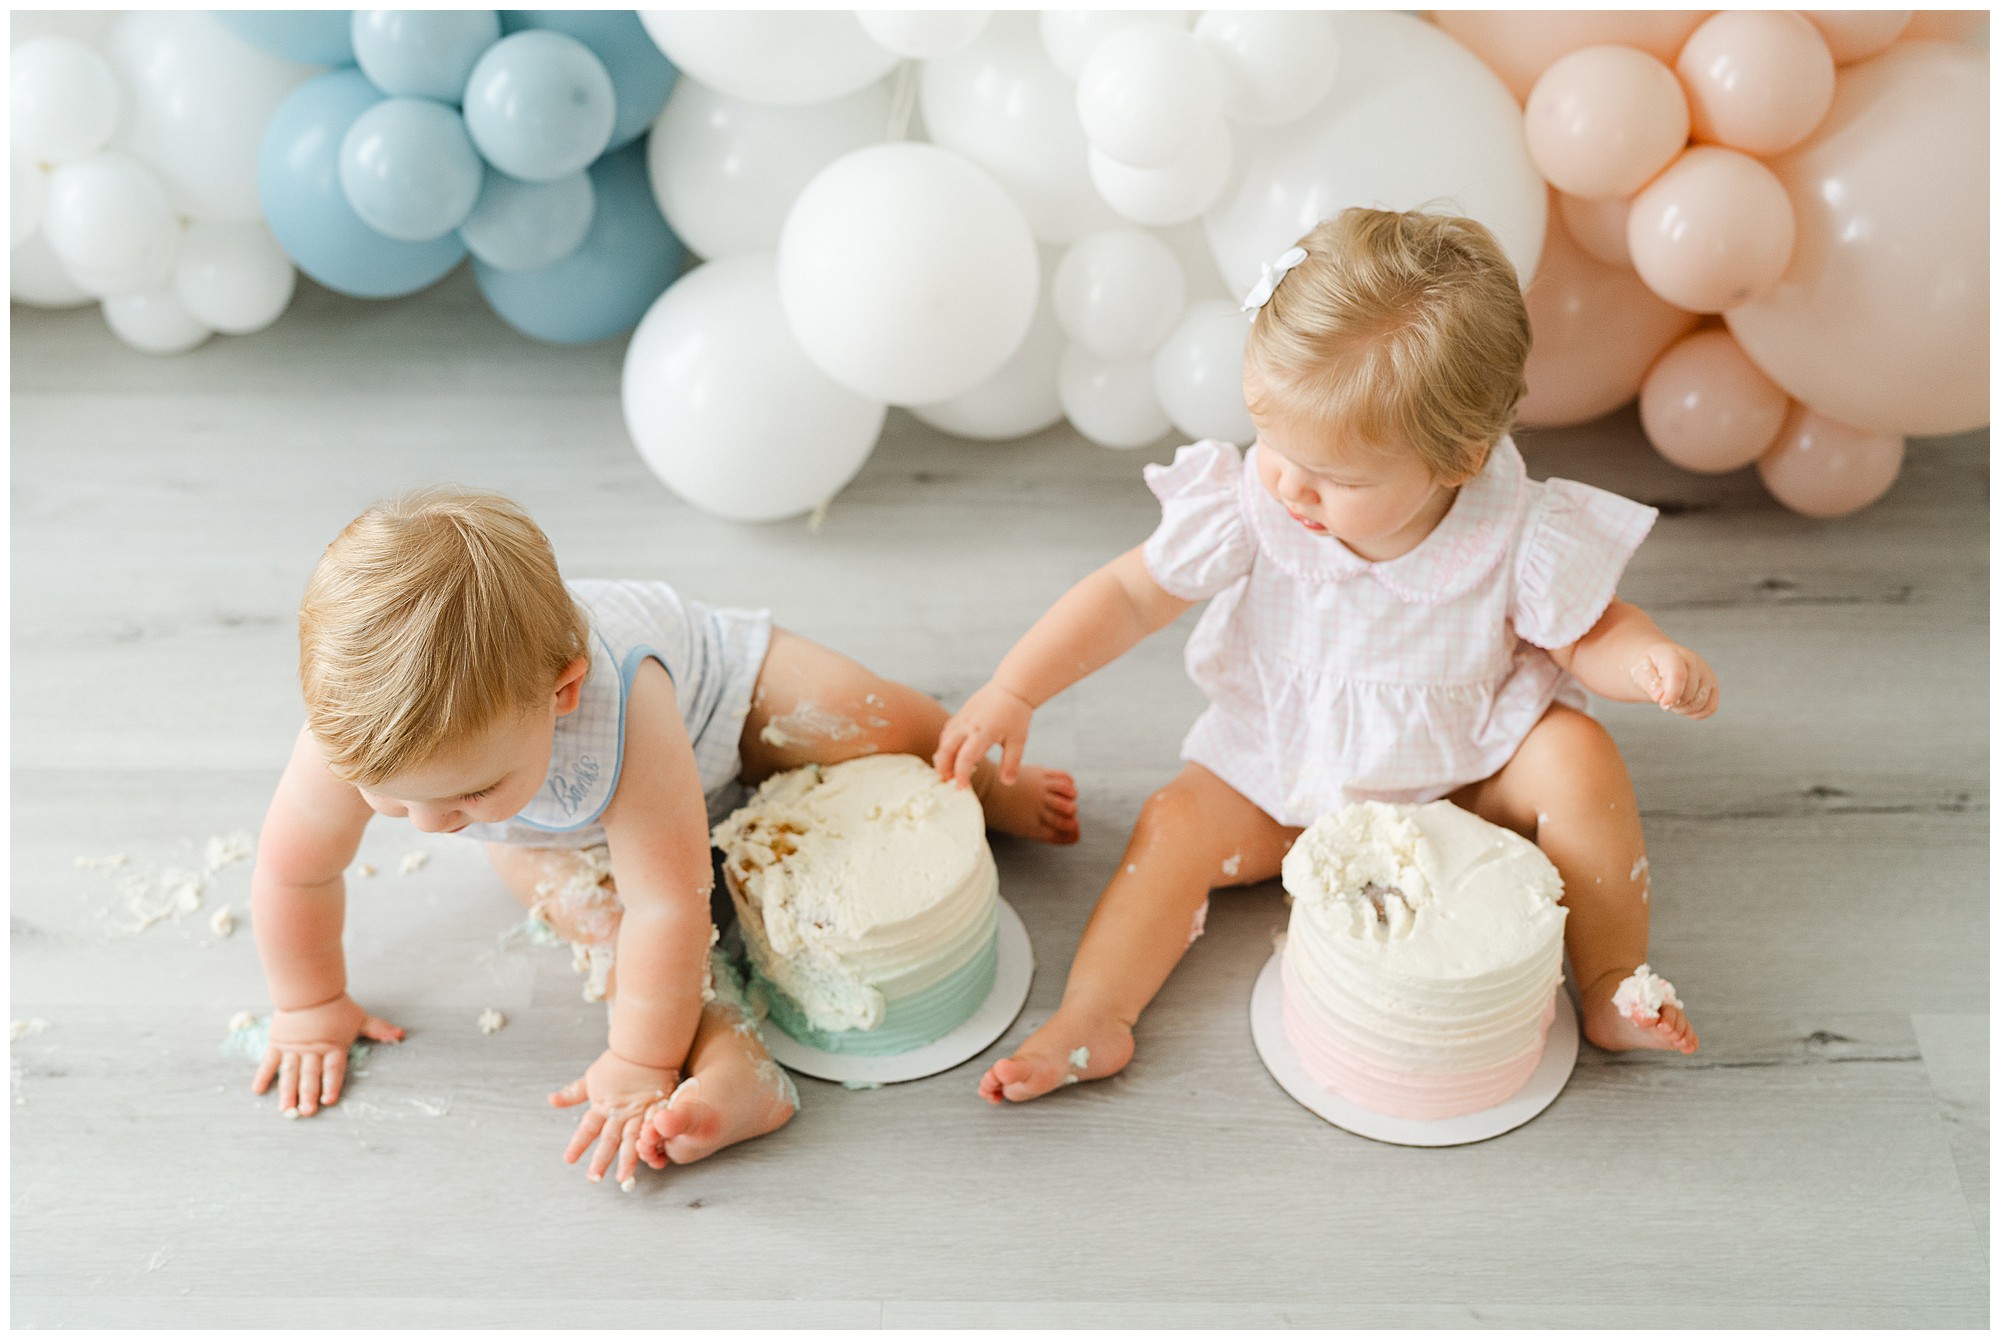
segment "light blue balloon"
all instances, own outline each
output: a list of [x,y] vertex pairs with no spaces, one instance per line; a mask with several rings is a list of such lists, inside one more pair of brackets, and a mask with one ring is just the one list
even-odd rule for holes
[[374,10],[352,12],[351,35],[354,57],[365,75],[382,91],[393,96],[422,97],[459,105],[468,79],[481,54],[503,35],[497,10]]
[[336,66],[353,62],[354,54],[350,36],[350,10],[244,11],[210,11],[213,17],[236,36],[262,50],[295,62]]
[[416,292],[444,277],[466,253],[455,232],[429,242],[399,242],[367,226],[348,203],[340,181],[341,148],[348,129],[363,112],[382,101],[382,96],[356,68],[346,67],[324,73],[297,87],[276,110],[266,126],[258,157],[259,194],[266,222],[284,251],[307,275],[326,287],[356,297],[385,298]]
[[616,91],[616,118],[607,151],[619,149],[640,137],[658,116],[679,74],[646,32],[634,10],[559,10],[555,11],[502,11],[502,26],[508,34],[527,29],[543,29],[564,33],[581,41],[603,62]]
[[588,173],[580,172],[545,183],[527,183],[489,169],[476,205],[458,232],[475,259],[499,271],[533,270],[548,266],[574,252],[588,233],[595,213],[595,193]]
[[466,220],[480,195],[484,168],[458,113],[443,104],[425,99],[396,97],[381,101],[361,112],[344,135],[340,153],[340,180],[347,200],[364,223],[384,235],[402,241],[427,241],[450,233]]
[[486,51],[474,68],[465,90],[464,115],[473,141],[488,163],[506,174],[527,181],[548,181],[584,169],[604,151],[615,122],[615,90],[602,62],[580,40],[558,33],[531,29],[502,39]]
[[631,329],[679,274],[687,254],[658,211],[648,180],[644,144],[635,144],[599,160],[589,171],[596,201],[593,222],[582,244],[569,257],[538,270],[510,273],[474,259],[475,279],[493,309],[513,327],[532,338],[558,344],[581,344],[609,338]]

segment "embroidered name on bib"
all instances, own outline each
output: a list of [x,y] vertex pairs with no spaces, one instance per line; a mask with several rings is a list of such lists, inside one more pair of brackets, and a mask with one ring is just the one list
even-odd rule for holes
[[601,767],[595,755],[585,754],[575,760],[567,776],[551,774],[545,781],[550,795],[565,816],[573,817],[590,797],[590,793],[601,775]]

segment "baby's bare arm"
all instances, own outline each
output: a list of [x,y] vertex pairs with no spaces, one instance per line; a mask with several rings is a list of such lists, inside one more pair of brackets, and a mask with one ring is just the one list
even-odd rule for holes
[[1615,598],[1596,624],[1575,644],[1550,650],[1551,657],[1577,677],[1591,692],[1616,701],[1653,701],[1665,709],[1699,720],[1708,717],[1720,706],[1719,684],[1711,667],[1694,651],[1671,640],[1641,608]]
[[1169,624],[1193,604],[1163,591],[1146,570],[1142,547],[1134,547],[1081,580],[1067,592],[1023,635],[1002,661],[989,682],[974,693],[944,727],[933,760],[942,775],[966,785],[976,764],[997,742],[1002,749],[999,779],[1009,785],[1016,780],[1032,712],[1064,689],[1117,658],[1146,637]]
[[623,911],[616,942],[617,983],[607,1048],[583,1077],[551,1098],[560,1105],[591,1104],[573,1135],[565,1157],[572,1163],[595,1141],[589,1175],[597,1181],[616,1158],[620,1182],[632,1174],[645,1115],[674,1090],[690,1049],[703,1007],[702,988],[711,935],[709,892],[712,881],[706,808],[697,764],[666,671],[648,659],[636,674],[627,705],[625,749],[616,791],[602,818]]
[[371,811],[355,789],[332,775],[316,742],[302,729],[266,816],[252,878],[252,929],[274,1004],[269,1045],[252,1087],[262,1094],[277,1077],[284,1111],[310,1117],[322,1104],[337,1101],[344,1080],[347,1048],[358,1036],[394,1041],[402,1030],[365,1012],[347,996],[341,936],[344,919],[344,869],[353,856]]
[[1114,660],[1148,636],[1171,623],[1193,604],[1162,590],[1144,567],[1143,546],[1129,550],[1075,584],[1025,633],[996,669],[992,681],[1037,708],[1072,684]]

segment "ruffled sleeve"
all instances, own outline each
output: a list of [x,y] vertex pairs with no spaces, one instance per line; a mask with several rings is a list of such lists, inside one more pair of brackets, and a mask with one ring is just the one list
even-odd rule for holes
[[1241,502],[1242,457],[1237,447],[1227,442],[1207,440],[1181,447],[1170,465],[1147,465],[1144,480],[1162,504],[1162,522],[1144,545],[1143,554],[1149,573],[1162,589],[1181,599],[1199,601],[1217,594],[1250,572],[1256,549]]
[[1517,560],[1512,617],[1517,635],[1546,650],[1571,645],[1588,632],[1608,608],[1627,562],[1653,526],[1658,510],[1594,487],[1567,480],[1547,480],[1529,511]]

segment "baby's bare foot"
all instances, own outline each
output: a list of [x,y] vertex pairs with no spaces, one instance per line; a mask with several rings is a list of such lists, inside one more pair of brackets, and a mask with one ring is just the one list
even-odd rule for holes
[[730,1145],[768,1133],[787,1123],[797,1109],[793,1089],[774,1063],[766,1061],[772,1073],[737,1065],[720,1067],[686,1081],[676,1090],[667,1106],[653,1110],[640,1140],[641,1154],[657,1168],[659,1158],[678,1164],[694,1163]]
[[1675,1050],[1687,1055],[1697,1050],[1699,1039],[1678,1002],[1663,1002],[1656,1017],[1636,1019],[1622,1012],[1612,1000],[1628,972],[1616,970],[1604,974],[1581,992],[1583,1033],[1595,1046],[1608,1051],[1643,1049]]
[[1122,1070],[1129,1063],[1135,1048],[1130,1028],[1117,1018],[1060,1010],[1017,1049],[1013,1056],[995,1063],[980,1081],[980,1094],[991,1103],[1028,1101],[1062,1085],[1105,1078]]
[[994,773],[981,796],[988,827],[1023,838],[1057,844],[1070,844],[1079,840],[1075,779],[1060,770],[1023,765],[1015,784],[1003,785]]

